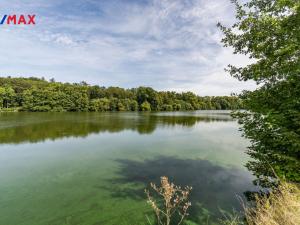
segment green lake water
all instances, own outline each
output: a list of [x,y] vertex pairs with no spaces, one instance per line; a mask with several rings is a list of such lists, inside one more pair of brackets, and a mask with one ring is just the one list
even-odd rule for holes
[[146,215],[151,218],[152,212],[145,200],[144,188],[151,182],[158,182],[161,176],[167,176],[176,184],[193,186],[191,197],[192,205],[189,218],[190,224],[217,224],[224,211],[240,210],[241,206],[240,202],[244,192],[254,190],[252,183],[253,177],[244,167],[249,157],[244,153],[249,142],[240,136],[237,122],[231,119],[228,111],[196,111],[198,112],[153,113],[0,113],[0,225],[116,225],[129,224],[134,225],[147,224]]

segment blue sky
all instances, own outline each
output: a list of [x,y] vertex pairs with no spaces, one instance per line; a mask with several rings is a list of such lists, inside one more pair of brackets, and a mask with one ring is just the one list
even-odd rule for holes
[[239,92],[244,89],[253,89],[254,83],[236,81],[223,71],[227,64],[244,65],[250,63],[246,57],[233,55],[230,48],[223,48],[220,42],[222,35],[215,25],[219,21],[228,25],[234,22],[234,9],[229,0],[216,0],[212,1],[204,0],[0,0],[0,15],[7,14],[36,14],[36,26],[0,26],[0,76],[43,76],[47,79],[54,77],[57,81],[78,82],[84,80],[89,83],[104,86],[119,86],[127,88],[142,86],[150,86],[159,90],[192,91],[201,95],[228,95],[233,92]]

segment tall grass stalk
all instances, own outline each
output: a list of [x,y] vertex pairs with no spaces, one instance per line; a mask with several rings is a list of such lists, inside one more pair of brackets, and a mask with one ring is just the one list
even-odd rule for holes
[[223,225],[238,225],[242,224],[253,225],[300,225],[300,192],[299,185],[285,182],[281,182],[281,184],[275,189],[266,195],[257,195],[255,198],[255,207],[248,207],[244,206],[244,215],[245,219],[241,220],[238,216],[233,216],[225,221],[223,221]]
[[159,187],[152,183],[150,184],[152,188],[155,192],[158,197],[159,195],[159,201],[156,201],[154,197],[150,193],[148,190],[145,190],[148,199],[147,203],[148,202],[154,211],[156,216],[157,222],[160,225],[166,225],[175,224],[180,225],[184,220],[187,215],[188,217],[188,208],[192,205],[188,200],[189,195],[192,189],[192,187],[187,186],[183,188],[172,183],[170,183],[167,177],[163,176],[161,179],[161,186]]

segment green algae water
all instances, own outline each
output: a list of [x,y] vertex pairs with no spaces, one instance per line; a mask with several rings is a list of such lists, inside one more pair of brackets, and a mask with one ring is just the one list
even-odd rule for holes
[[239,133],[237,122],[231,119],[228,111],[198,111],[194,112],[150,113],[12,113],[0,114],[0,225],[123,225],[135,225],[148,224],[146,217],[152,218],[152,210],[146,203],[144,189],[152,182],[158,182],[161,176],[167,176],[176,184],[193,186],[191,197],[192,205],[188,219],[188,224],[217,224],[224,213],[241,209],[240,198],[243,198],[245,192],[255,190],[252,184],[253,176],[243,167],[248,158],[245,152],[248,143]]

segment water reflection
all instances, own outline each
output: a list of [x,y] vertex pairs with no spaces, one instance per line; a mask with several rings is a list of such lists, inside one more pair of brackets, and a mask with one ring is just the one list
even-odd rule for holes
[[[12,225],[19,224],[29,225],[36,224],[42,225],[79,224],[91,225],[96,224],[144,224],[145,214],[151,210],[146,204],[143,189],[151,182],[158,182],[160,176],[166,175],[177,184],[193,186],[191,215],[190,219],[198,224],[207,224],[207,217],[210,225],[221,216],[220,209],[229,210],[241,208],[237,195],[242,197],[244,191],[253,191],[252,176],[241,167],[246,160],[244,152],[247,144],[245,139],[241,138],[235,122],[221,122],[232,120],[227,112],[204,112],[151,113],[20,113],[0,114],[0,143],[41,142],[37,144],[22,144],[0,145],[0,189],[1,195],[0,211],[3,215],[0,219],[0,224]],[[87,137],[83,138],[66,138],[59,141],[43,141],[47,139],[54,140],[65,137]],[[105,132],[98,136],[89,134]],[[127,130],[134,131],[118,133]]]
[[[214,164],[208,160],[198,159],[181,159],[173,157],[160,156],[153,159],[143,161],[123,160],[118,160],[120,167],[119,173],[120,178],[110,180],[111,184],[108,188],[112,193],[112,197],[118,198],[122,197],[124,198],[145,199],[144,187],[149,185],[150,181],[159,184],[160,176],[167,176],[174,182],[183,186],[187,185],[194,187],[190,197],[193,207],[191,207],[189,219],[198,224],[206,224],[207,220],[211,223],[216,222],[223,217],[222,210],[231,211],[241,209],[241,202],[238,200],[243,197],[243,193],[250,190],[254,191],[251,181],[252,177],[247,171],[232,167],[227,168]],[[132,186],[134,182],[139,189],[127,188],[127,184]]]
[[20,143],[29,142],[33,143],[43,141],[49,139],[53,140],[65,137],[85,137],[92,133],[109,132],[120,132],[124,130],[130,130],[138,132],[140,134],[151,134],[157,127],[170,126],[176,126],[191,127],[200,122],[225,121],[232,120],[228,113],[229,112],[221,112],[218,114],[212,114],[208,112],[204,113],[186,112],[188,113],[179,112],[175,113],[9,113],[0,115],[0,143]]

